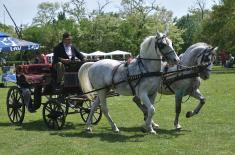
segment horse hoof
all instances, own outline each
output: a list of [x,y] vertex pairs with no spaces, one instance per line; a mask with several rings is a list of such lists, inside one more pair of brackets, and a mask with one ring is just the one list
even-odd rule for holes
[[89,127],[87,128],[86,129],[86,133],[92,133],[92,129]]
[[152,126],[154,130],[161,128],[160,127],[158,124],[154,123],[152,123]]
[[114,129],[113,132],[115,133],[119,133],[119,129],[117,128],[118,129]]
[[180,126],[179,124],[175,126],[175,129],[178,131],[182,129],[181,124]]
[[116,125],[115,123],[112,127],[112,131],[115,133],[119,133],[119,130],[117,126]]
[[156,134],[156,131],[152,129],[148,128],[144,125],[143,124],[141,131],[144,133]]
[[151,134],[156,134],[156,131],[152,130],[148,132]]
[[193,112],[192,111],[188,111],[186,114],[186,118],[190,118],[193,114]]

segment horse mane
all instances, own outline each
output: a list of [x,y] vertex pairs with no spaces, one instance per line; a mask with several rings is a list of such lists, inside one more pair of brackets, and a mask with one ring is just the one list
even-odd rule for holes
[[155,37],[157,36],[148,36],[148,38],[147,36],[141,44],[140,47],[140,56],[143,56],[144,53],[145,55],[147,51],[153,51],[154,50],[155,52]]

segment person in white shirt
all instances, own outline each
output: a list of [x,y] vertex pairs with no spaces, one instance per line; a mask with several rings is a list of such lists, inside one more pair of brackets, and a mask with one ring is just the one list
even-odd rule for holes
[[63,85],[64,71],[64,64],[69,64],[72,60],[76,59],[74,58],[76,57],[82,61],[84,61],[84,57],[72,44],[72,37],[70,33],[67,32],[63,34],[63,38],[62,39],[63,41],[56,46],[53,51],[54,55],[52,65],[53,63],[53,68],[55,68],[57,75],[56,80],[58,85]]

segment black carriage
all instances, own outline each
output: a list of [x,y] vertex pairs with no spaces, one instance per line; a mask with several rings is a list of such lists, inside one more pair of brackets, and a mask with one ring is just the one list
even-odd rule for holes
[[[82,91],[79,84],[78,75],[78,71],[83,62],[75,62],[65,66],[66,70],[64,74],[64,85],[59,87],[55,87],[55,70],[53,69],[51,64],[38,64],[20,65],[16,67],[16,71],[17,85],[10,88],[7,95],[7,102],[6,100],[8,117],[12,123],[17,125],[21,125],[24,119],[26,108],[27,108],[29,112],[34,112],[38,109],[43,105],[42,113],[44,122],[49,128],[56,129],[60,129],[64,126],[66,117],[69,114],[79,113],[85,123],[89,114],[92,101],[87,98]],[[92,124],[96,124],[101,120],[102,114],[100,107],[97,107],[96,111],[92,117]],[[46,102],[41,102],[45,99],[42,100],[42,96],[45,96]]]

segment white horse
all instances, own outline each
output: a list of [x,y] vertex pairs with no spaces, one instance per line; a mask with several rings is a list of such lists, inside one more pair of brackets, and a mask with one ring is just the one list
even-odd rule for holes
[[[200,110],[205,103],[205,97],[201,93],[199,89],[201,79],[206,80],[209,78],[215,57],[217,48],[213,48],[205,43],[196,43],[188,48],[184,53],[180,55],[180,62],[178,66],[168,67],[167,71],[164,73],[165,79],[161,83],[160,88],[158,90],[159,93],[167,95],[175,95],[175,108],[176,114],[175,118],[174,125],[176,129],[181,129],[181,125],[179,123],[179,117],[181,110],[181,105],[183,96],[189,95],[199,100],[200,101],[197,107],[192,111],[187,112],[186,116],[187,118],[191,117],[196,114],[198,114]],[[134,100],[143,112],[145,116],[147,115],[146,111],[146,107],[140,103],[137,98]],[[166,63],[163,67],[164,68],[166,67]]]
[[[101,110],[108,120],[114,132],[120,132],[116,125],[111,118],[106,103],[106,98],[108,93],[111,89],[118,93],[122,95],[128,96],[135,95],[139,97],[143,102],[147,108],[148,117],[145,122],[145,126],[147,131],[151,133],[156,133],[153,129],[151,124],[153,115],[155,110],[153,104],[156,96],[157,88],[159,88],[161,77],[161,60],[162,56],[171,64],[176,64],[180,61],[174,50],[172,46],[172,41],[164,35],[160,33],[156,33],[158,35],[154,36],[147,37],[141,45],[140,53],[138,58],[134,59],[128,66],[123,63],[119,61],[107,59],[94,62],[89,62],[82,65],[80,69],[78,74],[81,86],[83,92],[88,92],[92,90],[96,90],[97,96],[93,104],[92,103],[91,111],[86,122],[87,126],[87,131],[92,132],[91,123],[91,119],[95,109],[100,103],[101,107]],[[89,98],[94,99],[95,93],[91,93],[87,95]]]

